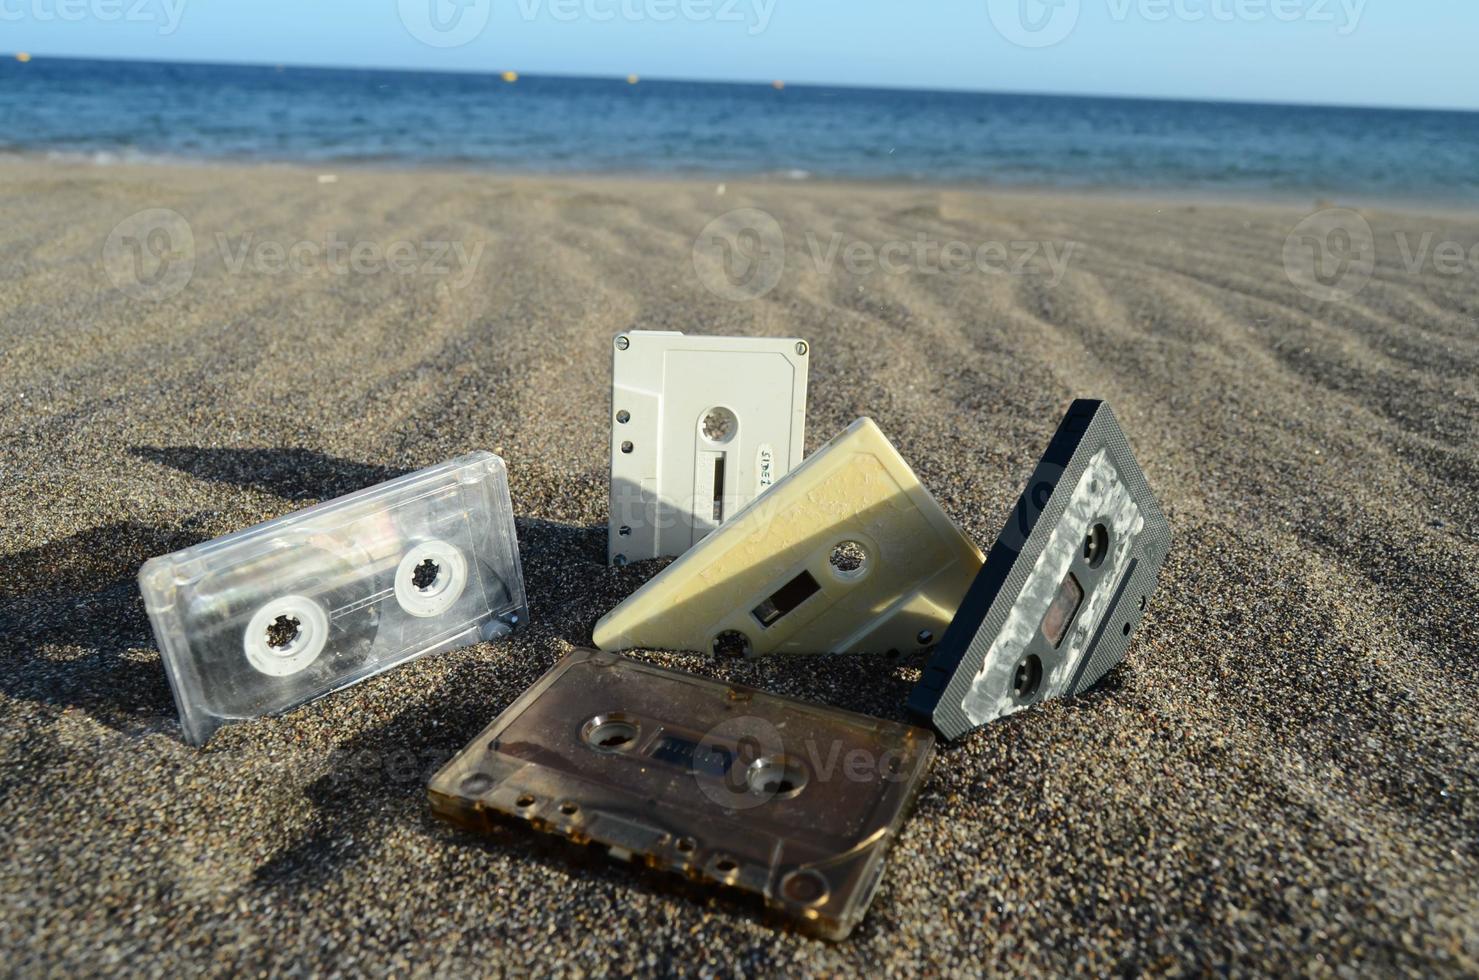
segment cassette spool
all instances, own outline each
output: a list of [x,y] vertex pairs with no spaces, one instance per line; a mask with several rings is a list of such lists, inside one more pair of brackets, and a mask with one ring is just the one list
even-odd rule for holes
[[428,791],[433,812],[464,829],[487,832],[506,819],[528,822],[539,830],[604,847],[614,856],[760,896],[769,907],[809,932],[831,939],[844,938],[865,914],[881,877],[884,859],[927,772],[934,739],[923,729],[796,701],[645,664],[613,654],[578,649],[560,661],[432,778]]
[[801,462],[803,453],[809,346],[797,338],[705,337],[665,331],[631,331],[615,338],[613,357],[610,524],[608,558],[613,565],[684,553]]
[[852,424],[733,519],[655,576],[596,624],[593,641],[602,649],[661,648],[752,655],[772,653],[886,653],[931,646],[944,632],[981,565],[983,555],[946,514],[870,418]]
[[492,453],[478,452],[150,561],[140,569],[139,584],[174,694],[186,740],[199,746],[224,723],[284,711],[430,652],[504,635],[528,617],[504,463]]
[[910,709],[948,739],[1048,698],[1079,693],[1093,685],[1123,659],[1170,546],[1170,529],[1109,406],[1098,400],[1077,400],[1070,407],[961,607],[911,693]]

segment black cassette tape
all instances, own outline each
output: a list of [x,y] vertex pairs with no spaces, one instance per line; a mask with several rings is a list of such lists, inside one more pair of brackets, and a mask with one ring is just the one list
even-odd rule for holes
[[1099,400],[1074,401],[910,697],[909,708],[947,739],[1051,697],[1076,694],[1090,687],[1123,659],[1170,546],[1170,529],[1109,406]]
[[436,814],[467,829],[486,831],[502,820],[526,821],[540,830],[605,847],[612,855],[761,897],[770,908],[812,934],[840,940],[862,919],[880,880],[885,856],[927,771],[935,740],[928,731],[643,664],[615,654],[579,649],[563,659],[433,778],[428,791]]

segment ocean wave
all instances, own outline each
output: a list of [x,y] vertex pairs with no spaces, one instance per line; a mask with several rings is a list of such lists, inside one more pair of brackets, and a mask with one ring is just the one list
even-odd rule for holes
[[56,164],[107,167],[111,166],[132,165],[208,166],[214,161],[204,158],[142,151],[128,148],[109,150],[43,150],[12,145],[0,146],[0,160],[29,161],[42,161]]

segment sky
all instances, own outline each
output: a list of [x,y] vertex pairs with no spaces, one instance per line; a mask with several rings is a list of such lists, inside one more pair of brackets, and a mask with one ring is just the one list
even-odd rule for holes
[[0,0],[0,50],[60,56],[616,76],[809,83],[1479,110],[1479,69],[1475,68],[1479,4],[1470,0]]

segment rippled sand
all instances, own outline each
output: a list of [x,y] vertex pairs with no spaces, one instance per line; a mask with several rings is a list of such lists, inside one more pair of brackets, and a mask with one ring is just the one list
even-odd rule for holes
[[[0,535],[0,792],[6,802],[0,868],[0,940],[12,970],[250,970],[838,972],[1210,968],[1314,972],[1353,960],[1368,970],[1479,970],[1479,734],[1475,667],[1479,641],[1479,268],[1410,261],[1421,242],[1479,243],[1479,216],[1367,210],[1379,261],[1360,293],[1322,302],[1291,282],[1283,257],[1290,230],[1316,207],[830,185],[523,179],[475,175],[210,168],[93,168],[10,162],[0,166]],[[1092,395],[1110,400],[1171,520],[1176,544],[1128,660],[1092,695],[1021,714],[941,751],[868,919],[840,946],[776,931],[733,903],[511,829],[485,841],[457,833],[427,815],[425,779],[655,569],[605,565],[609,339],[633,328],[806,337],[812,342],[809,449],[861,414],[873,416],[959,523],[988,547],[1069,400]],[[479,447],[508,460],[533,622],[514,642],[437,655],[290,714],[224,729],[203,752],[184,745],[133,577],[142,560]],[[920,663],[851,658],[732,662],[656,653],[652,660],[896,719]],[[745,302],[715,295],[696,271],[692,246],[709,219],[737,207],[763,208],[783,229],[786,263],[775,289]],[[139,281],[108,234],[136,211],[170,208],[187,222],[195,246],[143,235]],[[971,254],[969,269],[931,274],[914,244]],[[368,244],[336,267],[333,242]],[[158,276],[158,254],[195,263]]]

